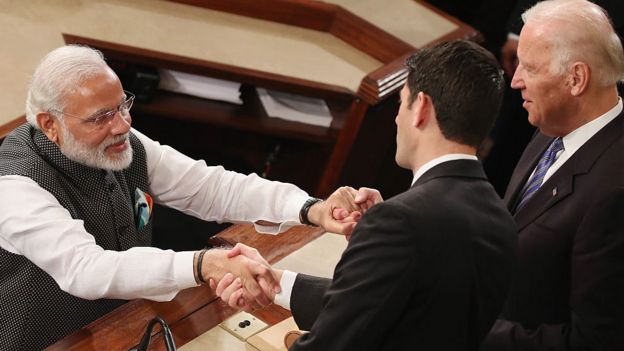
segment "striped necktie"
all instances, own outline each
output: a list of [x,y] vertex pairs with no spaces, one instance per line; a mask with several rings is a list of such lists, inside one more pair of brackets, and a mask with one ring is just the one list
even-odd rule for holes
[[564,146],[561,138],[557,137],[552,142],[542,156],[536,168],[534,173],[524,187],[519,198],[516,208],[516,212],[521,209],[541,186],[544,180],[544,177],[550,167],[557,159],[559,151],[564,150]]

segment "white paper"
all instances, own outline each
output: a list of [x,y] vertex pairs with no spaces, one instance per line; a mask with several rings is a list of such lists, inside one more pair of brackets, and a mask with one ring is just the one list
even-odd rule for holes
[[332,233],[326,233],[297,250],[288,255],[273,265],[274,268],[282,269],[286,269],[293,272],[302,273],[315,276],[330,278],[333,276],[334,270],[343,253],[346,248],[348,243],[344,236]]
[[240,83],[233,82],[171,70],[159,70],[160,79],[159,88],[163,90],[175,92],[203,98],[228,102],[236,104],[243,104],[240,94]]
[[329,127],[332,121],[332,115],[326,103],[323,99],[312,98],[283,92],[272,91],[262,88],[257,88],[258,95],[268,116],[303,123],[325,127]]

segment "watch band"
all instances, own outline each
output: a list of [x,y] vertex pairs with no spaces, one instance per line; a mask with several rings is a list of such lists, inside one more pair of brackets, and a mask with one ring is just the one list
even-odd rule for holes
[[314,226],[318,226],[318,225],[311,223],[308,218],[308,213],[311,206],[319,202],[323,201],[322,199],[311,197],[304,203],[299,213],[299,219],[302,224],[307,225]]

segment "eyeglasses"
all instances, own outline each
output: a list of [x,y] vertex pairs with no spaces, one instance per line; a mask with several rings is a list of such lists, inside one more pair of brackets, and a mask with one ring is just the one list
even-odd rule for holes
[[126,96],[125,100],[116,107],[112,109],[97,113],[86,118],[64,112],[56,109],[52,110],[65,116],[82,120],[83,121],[94,130],[102,129],[107,125],[112,122],[116,114],[119,112],[126,122],[130,116],[129,112],[133,104],[136,95],[124,90]]

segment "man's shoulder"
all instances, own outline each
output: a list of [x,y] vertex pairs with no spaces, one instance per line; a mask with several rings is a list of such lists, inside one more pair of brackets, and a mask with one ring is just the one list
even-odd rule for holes
[[612,184],[620,186],[624,184],[624,140],[624,114],[620,114],[616,119],[600,130],[582,145],[561,168],[563,174],[585,175],[590,178],[602,179],[603,185]]
[[377,205],[371,209],[371,214],[375,215],[380,212],[385,213],[395,212],[399,216],[421,223],[437,221],[441,218],[445,218],[456,209],[465,208],[468,204],[478,200],[472,192],[476,189],[480,192],[479,201],[500,201],[493,189],[488,189],[489,184],[484,180],[471,178],[451,177],[440,177],[412,187],[405,191]]
[[424,184],[418,185],[371,208],[364,216],[356,228],[356,232],[365,231],[364,235],[354,233],[352,240],[371,241],[369,237],[377,238],[381,232],[384,240],[390,237],[401,237],[410,238],[404,242],[422,246],[469,247],[477,249],[485,243],[492,243],[506,252],[511,250],[516,239],[516,226],[512,217],[504,206],[500,198],[486,181],[470,178],[446,178],[433,179]]
[[0,148],[0,176],[5,175],[22,175],[27,176],[41,167],[47,164],[39,155],[33,146],[31,135],[34,129],[28,124],[24,124],[13,130],[4,140]]
[[34,128],[27,123],[24,123],[11,131],[4,139],[0,146],[0,150],[6,149],[8,147],[15,144],[23,144],[27,142],[30,138],[34,129]]
[[501,199],[487,180],[469,177],[442,177],[432,179],[425,183],[415,186],[383,203],[394,211],[401,211],[419,224],[429,223],[433,226],[437,226],[441,223],[455,222],[457,223],[478,221],[482,219],[498,223],[505,228],[514,222],[512,218]]
[[468,195],[474,195],[474,189],[481,191],[481,195],[485,200],[489,197],[497,198],[497,195],[486,178],[480,178],[469,175],[453,174],[432,178],[423,183],[418,184],[388,200],[387,202],[400,204],[426,201],[429,205],[444,204],[445,206],[453,204],[452,199],[458,199]]

